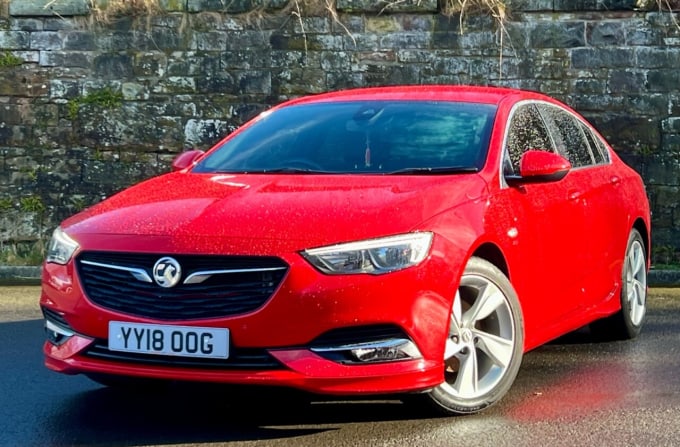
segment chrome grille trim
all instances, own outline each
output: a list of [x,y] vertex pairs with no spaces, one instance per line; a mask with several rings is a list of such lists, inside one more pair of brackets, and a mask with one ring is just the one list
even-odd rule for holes
[[149,283],[153,282],[152,278],[148,275],[146,271],[142,269],[128,267],[116,265],[102,263],[84,260],[80,260],[81,263],[93,266],[111,269],[123,271],[131,273],[134,278],[140,281]]
[[201,271],[193,273],[188,276],[183,283],[186,284],[198,284],[203,282],[208,279],[212,276],[217,275],[227,274],[248,273],[253,273],[275,271],[286,270],[286,267],[275,267],[273,268],[263,268],[241,269],[216,270],[206,271]]

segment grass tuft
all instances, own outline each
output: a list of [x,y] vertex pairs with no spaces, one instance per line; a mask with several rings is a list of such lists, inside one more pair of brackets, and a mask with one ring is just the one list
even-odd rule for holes
[[70,100],[67,105],[67,115],[70,120],[75,120],[78,116],[81,105],[91,104],[99,106],[106,109],[114,109],[120,106],[123,100],[123,93],[115,91],[108,87],[103,89],[90,92],[85,96],[75,98]]
[[494,18],[500,29],[504,30],[504,25],[508,17],[508,8],[505,0],[443,0],[442,7],[442,13],[446,16],[460,15],[460,28],[462,34],[465,17],[469,14],[487,14]]
[[23,61],[20,57],[14,56],[10,51],[6,51],[0,55],[0,68],[14,67],[22,65]]
[[162,11],[158,0],[89,0],[91,12],[94,20],[98,23],[109,23],[115,18],[120,16],[131,15],[152,16],[157,14]]
[[680,10],[680,0],[636,0],[635,4],[635,8],[647,11],[658,8],[659,10],[676,11]]
[[4,243],[0,242],[0,265],[15,266],[39,266],[43,261],[45,254],[46,245],[44,241],[39,240],[32,242],[18,242]]

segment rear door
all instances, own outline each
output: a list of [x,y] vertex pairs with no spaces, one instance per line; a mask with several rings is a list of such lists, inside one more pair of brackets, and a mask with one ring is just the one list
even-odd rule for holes
[[616,286],[610,273],[611,263],[619,258],[619,251],[625,249],[625,243],[619,248],[615,242],[615,232],[626,225],[621,225],[622,213],[621,201],[617,200],[613,194],[619,180],[611,171],[611,166],[596,144],[589,129],[579,118],[563,109],[552,105],[540,104],[539,108],[556,143],[557,151],[571,162],[573,169],[569,175],[573,184],[568,192],[570,199],[578,203],[583,213],[584,224],[583,231],[579,236],[579,252],[577,258],[581,286],[582,304],[588,306],[601,301],[615,291]]

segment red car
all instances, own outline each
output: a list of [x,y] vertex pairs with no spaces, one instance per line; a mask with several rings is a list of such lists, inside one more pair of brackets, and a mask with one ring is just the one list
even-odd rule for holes
[[525,352],[589,323],[595,333],[618,339],[634,338],[640,331],[645,316],[650,243],[650,210],[641,177],[621,161],[599,133],[572,109],[542,94],[509,89],[453,86],[412,86],[350,90],[294,99],[262,113],[206,152],[190,151],[176,157],[173,172],[138,184],[63,222],[54,233],[44,265],[41,304],[46,322],[45,362],[49,369],[68,374],[82,373],[106,384],[135,379],[162,379],[292,387],[316,393],[342,395],[405,393],[447,414],[477,412],[498,401],[511,388]]

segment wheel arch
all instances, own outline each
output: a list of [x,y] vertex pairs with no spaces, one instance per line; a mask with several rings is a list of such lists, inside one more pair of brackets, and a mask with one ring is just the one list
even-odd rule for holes
[[509,279],[511,279],[508,265],[504,255],[500,248],[494,244],[490,243],[484,243],[477,248],[473,253],[472,256],[481,258],[492,264],[496,267]]
[[633,229],[635,229],[639,232],[642,237],[645,247],[645,251],[647,256],[648,264],[649,264],[651,257],[651,242],[650,237],[649,230],[647,226],[642,218],[637,218],[633,225]]

